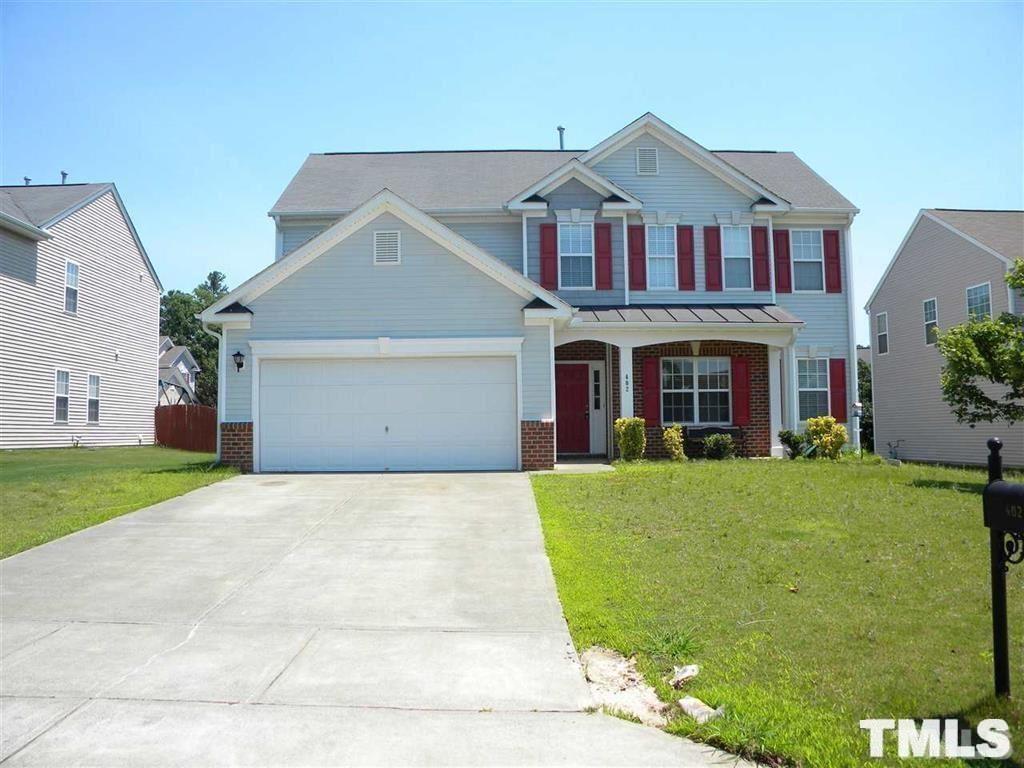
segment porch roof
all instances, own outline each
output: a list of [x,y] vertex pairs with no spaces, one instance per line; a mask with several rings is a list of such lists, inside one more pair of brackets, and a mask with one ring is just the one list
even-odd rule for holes
[[678,324],[736,325],[767,324],[798,326],[804,324],[801,319],[776,305],[746,304],[675,304],[671,305],[587,306],[577,308],[575,319],[587,323],[598,323],[612,327],[617,323]]

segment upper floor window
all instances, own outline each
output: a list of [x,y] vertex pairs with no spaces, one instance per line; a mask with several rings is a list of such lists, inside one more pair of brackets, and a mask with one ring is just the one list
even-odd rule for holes
[[594,289],[594,244],[592,223],[559,223],[558,228],[559,279],[559,289]]
[[887,314],[885,311],[876,315],[876,348],[879,355],[884,355],[888,353],[888,337]]
[[798,372],[798,398],[799,420],[804,421],[810,418],[829,415],[829,374],[827,358],[802,358],[797,360]]
[[966,292],[967,300],[967,311],[969,320],[978,320],[991,317],[992,311],[991,303],[990,286],[989,282],[976,286],[968,287]]
[[373,242],[373,264],[378,265],[396,265],[401,263],[401,237],[399,231],[375,231]]
[[661,358],[662,408],[662,424],[684,423],[691,424],[730,424],[730,373],[731,367],[729,358],[698,357],[694,358]]
[[752,268],[751,231],[749,226],[721,226],[724,281],[725,290],[736,289],[752,289]]
[[56,370],[55,375],[55,390],[54,413],[54,421],[65,423],[68,421],[69,407],[70,379],[70,373],[66,370]]
[[655,147],[636,147],[636,171],[637,175],[658,175],[659,171],[659,164],[658,149]]
[[88,379],[87,404],[87,421],[94,423],[99,421],[100,407],[100,375],[89,374]]
[[824,262],[821,230],[790,230],[794,291],[820,292],[824,290]]
[[646,232],[647,264],[647,288],[652,289],[677,289],[676,244],[676,230],[675,226],[648,225]]
[[64,308],[66,312],[76,313],[78,304],[78,287],[79,265],[71,260],[66,262]]
[[937,316],[937,299],[931,298],[923,302],[923,314],[925,337],[925,341],[926,345],[934,345],[937,340],[938,331]]

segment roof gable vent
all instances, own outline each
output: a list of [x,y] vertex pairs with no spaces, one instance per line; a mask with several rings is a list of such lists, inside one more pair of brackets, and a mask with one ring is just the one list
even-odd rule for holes
[[659,173],[658,160],[658,149],[655,147],[636,147],[636,171],[637,175],[656,175]]
[[396,265],[401,263],[401,240],[399,231],[374,231],[374,238],[373,261],[375,265]]

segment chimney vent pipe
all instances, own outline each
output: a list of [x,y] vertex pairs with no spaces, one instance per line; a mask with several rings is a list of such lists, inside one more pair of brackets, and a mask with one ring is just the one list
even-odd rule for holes
[[565,128],[562,126],[558,126],[557,130],[559,134],[559,149],[564,151],[564,136]]

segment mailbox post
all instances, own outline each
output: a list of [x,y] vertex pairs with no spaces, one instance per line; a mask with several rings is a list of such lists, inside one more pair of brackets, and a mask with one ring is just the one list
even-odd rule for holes
[[997,437],[988,440],[989,454],[988,460],[989,482],[983,493],[984,524],[990,529],[990,552],[995,692],[997,696],[1010,696],[1010,668],[1009,663],[1006,574],[1011,564],[1018,564],[1024,561],[1024,484],[1006,483],[1002,478],[1002,460],[1000,454],[1002,443]]

